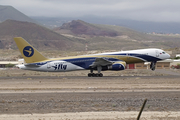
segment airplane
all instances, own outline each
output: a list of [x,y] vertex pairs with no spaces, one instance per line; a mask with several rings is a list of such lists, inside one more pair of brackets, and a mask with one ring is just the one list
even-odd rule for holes
[[[138,63],[145,62],[151,62],[150,67],[151,70],[155,70],[156,62],[162,60],[170,58],[170,55],[164,51],[160,49],[155,48],[143,49],[124,51],[116,52],[112,52],[95,54],[76,56],[71,57],[53,58],[46,58],[31,45],[25,40],[21,37],[15,37],[14,40],[15,41],[17,46],[25,61],[25,64],[17,65],[20,69],[37,71],[52,72],[62,72],[78,70],[90,70],[90,73],[88,73],[88,77],[103,77],[103,75],[100,71],[111,70],[118,71],[127,69],[126,68],[126,64]],[[99,71],[97,73],[93,73],[94,69],[95,70]]]

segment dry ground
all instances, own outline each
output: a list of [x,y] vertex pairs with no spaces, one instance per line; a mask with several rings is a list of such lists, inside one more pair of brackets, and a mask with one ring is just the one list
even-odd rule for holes
[[[153,72],[149,70],[128,70],[120,72],[104,72],[105,77],[99,78],[88,78],[86,76],[89,71],[82,71],[63,73],[53,73],[26,71],[15,69],[1,69],[0,72],[0,120],[15,120],[13,119],[22,120],[62,120],[95,120],[130,119],[134,119],[136,118],[141,107],[144,99],[148,99],[145,109],[142,115],[142,119],[147,120],[151,119],[164,120],[164,119],[171,120],[180,120],[180,80],[178,75],[180,72],[177,70],[162,70],[157,72]],[[173,73],[177,73],[174,75],[169,75]]]

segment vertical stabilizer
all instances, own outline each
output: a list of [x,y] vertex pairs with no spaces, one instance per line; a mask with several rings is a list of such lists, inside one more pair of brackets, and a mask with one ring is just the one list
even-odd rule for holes
[[31,63],[40,62],[48,59],[45,57],[40,53],[32,46],[25,40],[21,37],[16,37],[15,39],[14,37],[15,43],[16,41],[17,47],[18,47],[20,52],[24,59],[26,63]]

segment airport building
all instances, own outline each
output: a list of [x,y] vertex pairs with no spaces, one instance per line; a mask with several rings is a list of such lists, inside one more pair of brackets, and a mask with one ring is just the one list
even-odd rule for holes
[[[150,69],[150,64],[152,63],[148,62],[143,62],[145,63],[139,63],[131,64],[127,64],[126,68],[129,69]],[[159,61],[156,63],[156,69],[170,69],[171,66],[174,61],[170,59],[167,60]]]

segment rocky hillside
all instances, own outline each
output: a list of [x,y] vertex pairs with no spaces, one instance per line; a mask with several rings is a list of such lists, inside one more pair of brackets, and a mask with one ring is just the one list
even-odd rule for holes
[[79,20],[73,20],[73,21],[66,23],[65,23],[60,27],[54,29],[55,32],[65,35],[70,38],[75,38],[73,37],[81,38],[87,44],[88,48],[88,50],[126,50],[132,49],[151,48],[159,48],[166,49],[171,48],[180,47],[180,36],[162,35],[155,35],[143,33],[124,27],[112,25],[94,24],[87,23],[83,21]]
[[93,36],[112,36],[110,37],[118,36],[118,33],[116,31],[112,30],[102,29],[99,27],[92,24],[90,24],[80,20],[73,20],[73,21],[68,23],[64,23],[61,27],[55,28],[54,30],[60,33],[72,34],[77,35],[81,35],[83,34]]
[[109,25],[93,24],[87,23],[83,21],[79,20],[73,20],[73,21],[66,23],[65,23],[60,27],[54,28],[53,30],[58,33],[63,34],[70,34],[76,36],[85,35],[90,36],[94,36],[111,37],[126,36],[132,38],[130,39],[141,40],[147,40],[151,39],[150,36],[144,33],[139,32],[125,27]]
[[40,49],[57,49],[62,50],[73,49],[73,46],[77,44],[78,43],[73,42],[73,40],[72,40],[54,32],[49,29],[46,28],[36,24],[35,23],[23,22],[11,20],[6,20],[5,22],[1,23],[0,24],[0,49],[9,47],[12,48],[16,48],[15,44],[13,40],[14,37],[22,37],[32,44]]
[[117,50],[115,51],[124,50],[136,49],[147,48],[158,48],[167,49],[171,48],[180,47],[180,42],[179,40],[180,36],[164,36],[150,35],[143,33],[138,32],[124,27],[108,25],[102,25],[92,24],[86,23],[80,20],[67,23],[60,27],[55,29],[56,32],[36,24],[35,23],[23,22],[12,20],[8,20],[0,23],[0,49],[9,48],[13,49],[17,49],[17,48],[13,39],[15,37],[22,37],[25,39],[39,50],[44,51],[56,51],[58,55],[58,50],[71,51],[83,51],[86,49],[90,51],[93,50]]

